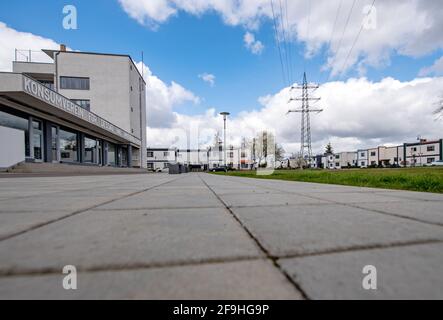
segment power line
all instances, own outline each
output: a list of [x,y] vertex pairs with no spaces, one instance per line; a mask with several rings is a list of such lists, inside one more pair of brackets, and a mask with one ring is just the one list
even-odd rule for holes
[[279,0],[280,12],[280,19],[281,31],[283,36],[284,50],[286,62],[286,69],[287,75],[288,83],[289,85],[291,81],[290,74],[290,69],[288,51],[288,44],[286,36],[286,29],[284,23],[284,17],[282,5],[282,1],[280,0]]
[[291,86],[293,83],[293,61],[291,45],[291,39],[290,26],[288,16],[288,0],[285,0],[285,12],[286,24],[288,35],[288,45],[289,55],[290,67],[289,65],[291,79],[290,84]]
[[[364,26],[363,22],[361,26],[361,27],[356,37],[348,54],[343,65],[341,70],[339,74],[340,76],[344,71],[345,69],[351,54],[363,30]],[[366,16],[366,19],[370,15],[374,7],[376,0],[373,0],[371,7]]]
[[[345,22],[344,28],[342,32],[341,38],[340,38],[338,47],[332,63],[331,66],[333,69],[333,65],[335,62],[339,52],[340,52],[341,47],[343,39],[345,34],[355,5],[357,0],[353,0],[353,2],[347,17],[346,24]],[[331,72],[328,78],[328,80],[330,79],[332,74],[332,69]]]
[[[308,0],[308,13],[307,30],[307,38],[306,43],[310,42],[309,41],[310,35],[310,27],[311,13],[311,9],[310,0]],[[304,59],[304,73],[306,73],[306,56]]]
[[275,32],[276,40],[276,44],[278,48],[280,61],[282,72],[284,85],[287,85],[288,81],[286,81],[286,77],[285,73],[283,59],[280,44],[280,37],[279,37],[275,13],[274,7],[273,0],[270,0],[273,18]]
[[[343,4],[343,0],[341,0],[339,5],[337,9],[335,18],[334,23],[329,41],[328,42],[329,49],[330,47],[331,49],[333,37],[335,33],[337,25],[339,15]],[[323,75],[322,80],[320,83],[323,83],[326,79],[327,73],[324,73],[324,77]]]

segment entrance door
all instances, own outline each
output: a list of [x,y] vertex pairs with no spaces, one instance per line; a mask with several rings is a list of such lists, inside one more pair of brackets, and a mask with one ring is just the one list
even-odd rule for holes
[[33,119],[32,122],[32,144],[34,159],[35,161],[42,162],[44,158],[43,149],[44,144],[43,133],[43,125],[41,121]]

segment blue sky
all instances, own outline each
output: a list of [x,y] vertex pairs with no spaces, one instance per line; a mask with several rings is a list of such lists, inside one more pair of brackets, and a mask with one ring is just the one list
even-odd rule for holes
[[[67,1],[27,1],[0,2],[0,20],[17,30],[31,32],[64,43],[77,50],[105,52],[128,53],[136,60],[141,60],[141,51],[144,51],[145,62],[155,74],[165,82],[176,81],[203,99],[201,105],[185,104],[179,110],[186,114],[197,114],[210,107],[235,113],[241,111],[259,108],[258,98],[279,91],[283,86],[280,62],[275,44],[273,25],[269,19],[264,21],[255,36],[266,46],[261,55],[253,55],[243,44],[244,26],[227,26],[218,13],[210,12],[198,17],[183,12],[158,27],[155,31],[148,27],[141,25],[127,15],[117,1],[102,0],[88,1],[69,1],[78,8],[79,30],[67,31],[61,27],[62,9]],[[388,76],[401,80],[413,80],[421,68],[430,65],[442,54],[437,49],[434,53],[418,58],[394,55],[389,65],[378,68],[368,67],[367,77],[371,80],[376,81]],[[325,77],[320,69],[325,63],[326,53],[322,52],[306,62],[309,78],[314,81],[322,81]],[[304,44],[299,42],[292,45],[294,80],[301,79],[304,66]],[[216,86],[210,87],[197,76],[205,72],[216,75]],[[355,72],[348,74],[354,76]]]
[[[207,4],[196,0],[187,1],[188,8],[174,0],[118,0],[71,1],[23,1],[0,1],[0,22],[6,23],[9,28],[64,43],[74,50],[131,54],[134,60],[140,61],[143,50],[146,64],[155,76],[168,86],[174,81],[200,98],[200,103],[185,99],[169,107],[179,115],[201,117],[207,110],[230,111],[234,117],[241,118],[241,113],[264,112],[258,98],[268,96],[269,107],[287,85],[282,79],[281,68],[269,6],[270,0],[237,1],[227,0],[208,0]],[[410,0],[402,7],[384,2],[377,3],[378,25],[376,30],[364,32],[354,51],[345,74],[331,79],[340,83],[347,83],[348,79],[366,77],[369,85],[379,83],[388,76],[403,82],[413,81],[418,78],[421,70],[434,64],[442,56],[443,40],[441,35],[442,6],[426,0]],[[339,0],[319,1],[308,11],[304,0],[289,0],[289,13],[293,40],[291,44],[293,72],[294,81],[300,81],[305,67],[310,81],[324,82],[331,70],[321,71],[330,57],[340,58],[340,51],[335,52],[348,10],[347,1],[338,19],[339,23],[332,42],[328,42]],[[346,30],[341,56],[345,55],[360,25],[362,7],[369,1],[357,0],[359,7],[353,12],[350,25]],[[76,5],[78,12],[78,30],[65,30],[62,26],[62,8],[67,4]],[[265,46],[261,54],[255,54],[244,45],[245,32],[250,32]],[[373,137],[348,136],[336,137],[342,139],[356,139],[361,142],[365,139],[393,140],[395,136],[377,137],[374,133]],[[198,76],[204,73],[215,74],[215,86],[211,86]],[[306,43],[318,47],[311,59],[305,59]],[[443,74],[443,70],[436,67],[432,71],[421,76],[436,77]],[[284,97],[278,106],[279,114],[287,109]],[[306,34],[306,19],[308,12],[312,29]],[[282,137],[290,146],[298,133],[291,137]],[[163,19],[161,14],[166,9],[175,11]],[[250,7],[242,6],[237,8],[235,3],[249,3]],[[398,13],[396,20],[392,20],[392,12]],[[134,15],[140,14],[143,21],[135,19]],[[326,107],[332,108],[329,101],[325,101]]]

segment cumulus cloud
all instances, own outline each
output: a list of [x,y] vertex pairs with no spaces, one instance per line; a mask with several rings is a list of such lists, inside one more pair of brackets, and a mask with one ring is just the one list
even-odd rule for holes
[[[281,11],[275,0],[274,2],[279,28],[285,27],[287,36],[293,41],[306,43],[306,57],[316,56],[325,47],[328,55],[324,68],[330,71],[334,77],[355,66],[362,75],[368,66],[381,67],[390,63],[390,57],[394,54],[416,57],[422,56],[443,47],[443,7],[439,1],[431,0],[421,0],[399,1],[389,0],[376,2],[373,19],[377,28],[364,28],[351,53],[354,42],[362,24],[366,21],[367,7],[373,1],[357,1],[351,12],[352,1],[344,1],[340,11],[337,10],[341,0],[319,0],[309,6],[307,0],[290,0],[288,4],[287,24],[285,8]],[[272,19],[271,1],[267,0],[119,0],[124,10],[141,24],[160,24],[177,15],[181,11],[198,16],[208,12],[217,12],[227,25],[244,27],[250,30],[257,30],[263,21]],[[348,14],[351,13],[348,25],[345,29]],[[335,16],[338,11],[338,18],[334,30]]]
[[215,85],[215,79],[216,79],[215,75],[207,73],[202,73],[204,74],[200,74],[198,77],[203,80],[203,81],[207,83],[212,87],[216,86]]
[[140,71],[144,70],[145,80],[147,84],[146,96],[147,106],[147,123],[149,128],[171,128],[176,124],[177,118],[177,114],[173,109],[187,102],[194,104],[199,104],[202,100],[192,92],[188,90],[179,84],[173,81],[169,85],[153,74],[149,67],[140,62],[136,64]]
[[[371,82],[365,78],[353,79],[328,83],[320,88],[315,93],[323,99],[317,104],[325,110],[319,114],[313,114],[311,119],[313,147],[315,152],[322,152],[329,140],[337,151],[347,151],[387,144],[399,144],[409,141],[413,141],[418,134],[429,139],[440,138],[443,127],[442,121],[434,121],[435,101],[440,97],[443,84],[443,78],[422,78],[404,82],[389,77],[377,82]],[[289,107],[296,107],[295,105],[287,106],[291,93],[290,89],[286,88],[277,93],[260,98],[262,108],[230,117],[228,121],[228,137],[230,142],[238,145],[243,137],[250,138],[262,129],[274,131],[279,141],[288,153],[297,152],[300,146],[300,116],[296,114],[285,115]],[[150,144],[166,146],[190,147],[189,145],[202,147],[210,144],[216,132],[222,132],[223,120],[212,108],[204,114],[196,116],[188,116],[177,114],[177,121],[173,131],[166,129],[151,130]],[[203,133],[199,136],[196,132]]]
[[258,55],[262,53],[264,49],[264,46],[261,41],[259,41],[255,39],[255,35],[250,32],[246,32],[244,36],[244,41],[245,47],[249,50],[254,54]]
[[443,56],[436,60],[432,66],[426,67],[420,70],[419,75],[420,76],[439,75],[443,75]]
[[29,50],[33,51],[31,55],[40,62],[51,62],[51,59],[42,52],[41,49],[58,49],[59,45],[53,40],[37,36],[31,33],[17,31],[9,27],[4,23],[0,21],[0,71],[8,72],[12,71],[12,63],[15,59],[15,49],[19,49],[23,50],[19,52],[17,58],[20,61],[25,61],[29,56]]

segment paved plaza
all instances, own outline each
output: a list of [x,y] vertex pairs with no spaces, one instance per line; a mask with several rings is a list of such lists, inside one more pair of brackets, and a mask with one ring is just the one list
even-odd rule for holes
[[[443,195],[434,194],[232,177],[194,173],[184,175],[148,174],[64,177],[25,177],[0,179],[0,299],[307,299],[443,299]],[[78,290],[64,290],[62,268],[67,265],[75,266],[78,273]],[[377,271],[377,290],[365,290],[362,285],[363,267],[373,265]]]

